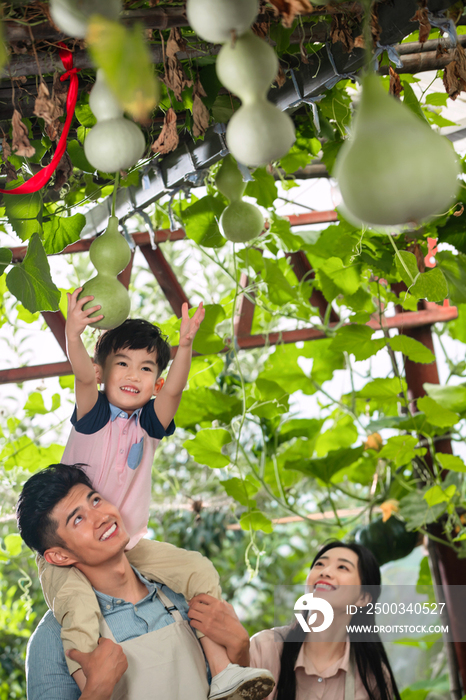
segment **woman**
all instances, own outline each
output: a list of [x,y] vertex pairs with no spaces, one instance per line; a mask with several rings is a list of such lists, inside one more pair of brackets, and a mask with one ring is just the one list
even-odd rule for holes
[[[306,582],[308,591],[330,603],[335,614],[331,627],[321,632],[305,632],[297,622],[289,626],[261,632],[252,637],[250,651],[251,666],[267,668],[274,674],[277,684],[267,700],[372,700],[400,700],[400,695],[383,646],[377,633],[371,632],[363,635],[346,631],[346,625],[373,625],[376,619],[364,609],[370,602],[375,603],[380,594],[381,575],[376,559],[368,549],[360,545],[333,541],[322,548],[315,557]],[[309,626],[319,626],[324,618],[317,612],[317,620],[309,619]],[[358,611],[353,615],[348,614],[348,605],[355,605]]]

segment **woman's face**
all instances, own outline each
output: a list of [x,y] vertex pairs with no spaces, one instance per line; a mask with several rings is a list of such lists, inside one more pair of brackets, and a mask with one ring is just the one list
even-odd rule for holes
[[356,553],[345,547],[336,547],[326,551],[317,559],[309,573],[306,582],[307,590],[316,596],[326,599],[332,606],[335,611],[339,610],[345,613],[347,605],[355,605],[362,606],[368,603],[367,596],[361,593],[361,581],[358,566],[358,557]]

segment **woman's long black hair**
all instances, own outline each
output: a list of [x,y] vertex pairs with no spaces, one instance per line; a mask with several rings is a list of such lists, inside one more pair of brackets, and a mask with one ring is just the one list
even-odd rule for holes
[[[352,632],[348,635],[350,642],[360,642],[353,644],[351,649],[355,659],[361,680],[371,700],[400,700],[400,695],[385,650],[378,634],[374,632],[365,633],[363,638],[360,634]],[[277,688],[277,700],[295,700],[296,690],[295,664],[306,634],[298,624],[293,624],[284,638],[284,643],[281,658],[281,668]],[[322,547],[312,562],[311,569],[320,557],[327,551],[336,547],[344,547],[353,551],[358,557],[358,569],[361,581],[361,588],[363,592],[368,592],[371,596],[373,604],[378,599],[381,589],[381,577],[379,565],[371,551],[362,545],[333,541]],[[366,626],[375,624],[375,617],[359,611],[351,619],[352,626],[362,625]],[[390,678],[391,688],[387,682],[387,672]]]

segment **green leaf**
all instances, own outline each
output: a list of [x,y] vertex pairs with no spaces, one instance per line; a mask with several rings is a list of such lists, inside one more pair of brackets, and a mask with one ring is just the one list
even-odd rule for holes
[[79,213],[69,217],[53,216],[50,221],[45,222],[43,226],[44,248],[47,255],[58,253],[72,243],[80,239],[80,234],[86,223],[86,219],[83,214]]
[[0,275],[2,275],[5,271],[6,267],[11,263],[12,257],[12,251],[8,248],[0,248]]
[[322,420],[314,419],[292,419],[287,421],[280,427],[280,431],[278,435],[278,444],[281,444],[290,440],[296,437],[304,437],[310,439],[318,435],[321,429],[323,422]]
[[248,182],[245,191],[245,195],[255,198],[258,204],[266,208],[271,208],[273,205],[278,195],[276,183],[274,178],[264,166],[263,168],[257,168],[253,174],[253,180]]
[[18,533],[13,533],[5,536],[4,541],[6,550],[10,556],[16,556],[20,554],[22,547],[23,542],[21,537]]
[[466,465],[463,460],[459,457],[454,455],[443,453],[436,453],[436,457],[440,463],[443,469],[456,472],[462,473],[466,473]]
[[229,395],[213,389],[203,388],[191,389],[183,392],[181,402],[176,415],[176,422],[178,427],[188,428],[192,428],[199,424],[214,420],[218,420],[226,424],[230,423],[231,419],[241,413],[242,409],[242,402],[234,396]]
[[447,281],[448,289],[448,296],[451,302],[455,304],[462,304],[466,303],[466,256],[460,253],[456,255],[449,251],[441,251],[436,254],[436,261],[437,265],[444,275]]
[[277,382],[261,378],[258,378],[255,383],[255,394],[259,402],[267,402],[266,404],[255,408],[249,408],[249,412],[262,418],[268,418],[272,419],[277,415],[289,411],[289,395]]
[[295,143],[291,148],[287,155],[280,159],[280,165],[287,174],[291,174],[300,169],[301,168],[305,168],[311,160],[312,156],[308,151],[302,149]]
[[[195,337],[193,344],[193,349],[202,354],[210,354],[220,352],[225,346],[224,342],[216,332],[216,326],[225,319],[225,312],[222,306],[218,304],[208,304],[204,307],[205,311],[205,317]],[[195,312],[194,308],[190,310],[191,317]]]
[[221,89],[222,85],[217,75],[215,65],[214,64],[203,67],[199,74],[199,78],[207,97],[203,97],[202,100],[209,111],[213,106],[218,96],[219,90]]
[[426,104],[429,104],[435,106],[446,106],[447,104],[448,94],[445,92],[433,92],[426,95],[425,100]]
[[399,400],[399,396],[402,390],[402,386],[406,391],[406,385],[404,382],[400,383],[400,380],[396,378],[378,378],[368,383],[359,391],[359,395],[363,398],[372,399],[377,401],[390,402]]
[[346,352],[354,354],[356,360],[361,361],[365,360],[374,355],[386,344],[384,338],[372,340],[372,336],[375,331],[367,326],[352,324],[340,328],[337,332],[330,346],[330,350],[337,352]]
[[198,432],[193,440],[186,440],[183,445],[195,460],[200,464],[204,464],[211,468],[221,468],[225,467],[230,463],[230,459],[222,453],[222,447],[231,442],[232,440],[230,433],[224,429],[205,429]]
[[430,397],[444,408],[461,414],[466,411],[466,385],[462,384],[454,386],[443,386],[436,384],[425,383],[423,386],[429,397]]
[[216,384],[216,379],[224,367],[224,360],[216,355],[212,355],[205,357],[193,357],[188,378],[188,385],[189,389],[194,389],[200,387],[209,387]]
[[43,396],[40,392],[32,392],[28,397],[27,401],[24,408],[29,418],[37,414],[46,414],[55,410],[60,406],[61,402],[60,395],[55,393],[52,398],[52,404],[50,409],[46,408],[44,403]]
[[458,414],[443,407],[432,398],[429,396],[425,396],[417,400],[417,406],[419,410],[424,412],[429,422],[434,425],[444,428],[449,428],[456,424],[460,419]]
[[390,345],[394,351],[402,352],[407,357],[414,362],[428,364],[435,361],[435,357],[431,350],[421,343],[410,337],[402,334],[390,338]]
[[421,107],[417,98],[410,84],[406,81],[402,81],[404,96],[403,102],[423,123],[427,125],[427,122]]
[[[89,94],[85,92],[83,96],[77,103],[75,109],[75,115],[81,125],[87,128],[92,128],[97,122],[97,117],[93,114],[89,105]],[[91,172],[94,172],[94,168]],[[67,147],[68,150],[69,143]]]
[[290,467],[285,466],[285,468],[292,468],[302,472],[308,476],[320,479],[325,483],[330,483],[333,475],[357,461],[362,455],[365,447],[361,446],[356,448],[346,448],[330,451],[326,457],[315,459],[309,459],[301,464]]
[[425,454],[427,449],[423,448],[417,448],[418,440],[417,438],[409,435],[399,435],[390,438],[379,453],[379,458],[394,460],[396,467],[401,467],[408,463],[417,456]]
[[233,498],[243,506],[250,507],[252,501],[252,497],[257,493],[260,487],[260,483],[255,480],[250,476],[248,476],[244,479],[235,477],[219,482],[229,496]]
[[[6,215],[10,224],[17,235],[24,241],[29,239],[35,234],[41,233],[42,228],[41,224],[42,212],[42,200],[40,192],[29,194],[3,194]],[[8,184],[6,188],[10,189],[19,185],[23,184],[23,180],[17,180]]]
[[72,140],[67,143],[67,151],[73,166],[84,172],[91,173],[95,173],[95,168],[91,166],[87,159],[85,155],[84,150],[80,143],[76,140]]
[[34,233],[29,242],[26,255],[22,263],[14,266],[9,272],[6,279],[8,289],[14,294],[27,310],[33,313],[46,310],[55,311],[59,309],[60,292],[51,279],[49,266],[45,252],[38,234]]
[[225,207],[224,202],[219,198],[211,195],[207,195],[185,209],[182,215],[187,237],[193,240],[201,246],[217,248],[223,246],[226,241],[220,232],[218,221]]
[[242,529],[247,531],[252,530],[256,531],[260,530],[268,534],[273,533],[273,524],[262,512],[258,511],[252,511],[243,515],[240,519],[240,525]]
[[350,295],[354,294],[360,286],[361,281],[358,267],[354,265],[349,266],[345,266],[342,260],[337,257],[332,257],[325,261],[325,265],[317,270],[317,277],[320,283],[325,298],[330,302],[337,296],[341,294]]
[[217,123],[226,124],[240,106],[239,100],[228,95],[218,95],[215,100],[212,106],[212,116]]
[[[276,345],[275,350],[269,357],[263,371],[259,374],[258,379],[264,379],[273,381],[278,383],[286,393],[291,394],[299,390],[308,395],[312,395],[316,391],[314,385],[301,368],[298,363],[298,357],[305,354],[306,348],[299,349],[294,345],[289,344],[285,345]],[[313,341],[310,345],[320,341]]]
[[23,305],[18,303],[16,306],[17,316],[18,320],[21,320],[29,324],[35,322],[40,316],[39,312],[34,313],[30,313],[27,309],[25,309]]
[[296,300],[296,292],[286,278],[279,266],[279,262],[268,258],[264,258],[264,262],[265,268],[263,276],[268,286],[268,294],[271,302],[279,306]]
[[0,23],[0,71],[6,65],[9,59],[9,55],[5,45],[3,23]]
[[59,383],[61,388],[64,389],[68,389],[73,391],[75,386],[75,379],[74,375],[65,375],[67,376],[63,376],[59,377]]
[[93,15],[90,19],[86,37],[87,47],[97,67],[102,68],[108,85],[124,109],[136,119],[142,121],[147,120],[159,99],[159,88],[151,58],[149,48],[143,37],[144,27],[138,23],[128,27],[119,22],[109,20],[100,15]]
[[424,498],[429,506],[430,507],[437,505],[443,502],[448,502],[452,499],[456,492],[456,486],[453,484],[449,486],[444,490],[437,484],[432,487],[424,494]]
[[444,502],[426,509],[426,503],[423,496],[429,490],[429,486],[425,488],[411,492],[401,499],[399,505],[400,509],[400,513],[406,522],[407,529],[411,531],[423,527],[427,524],[434,522],[442,515],[448,505]]

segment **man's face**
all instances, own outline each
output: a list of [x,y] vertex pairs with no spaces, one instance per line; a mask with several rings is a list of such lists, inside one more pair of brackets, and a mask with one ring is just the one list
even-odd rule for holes
[[135,410],[145,405],[153,395],[157,394],[163,386],[164,380],[157,377],[158,371],[156,351],[150,353],[145,349],[133,349],[123,348],[108,356],[103,367],[96,365],[97,380],[105,385],[105,393],[109,402],[131,415]]
[[55,507],[51,513],[51,518],[58,522],[57,534],[65,544],[67,548],[53,547],[46,551],[44,556],[49,563],[61,565],[83,564],[87,566],[97,566],[107,561],[122,552],[129,541],[129,537],[123,525],[119,511],[115,506],[101,498],[96,491],[83,484],[77,484],[69,492]]

